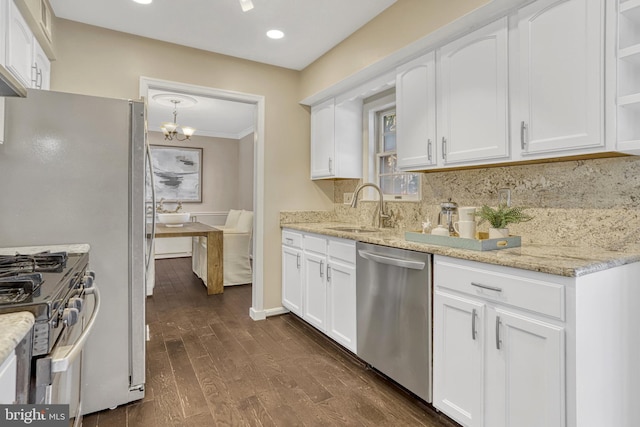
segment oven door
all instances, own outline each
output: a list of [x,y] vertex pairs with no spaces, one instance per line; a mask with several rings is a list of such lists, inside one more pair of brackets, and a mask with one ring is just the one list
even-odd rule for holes
[[67,326],[49,355],[36,360],[35,384],[36,388],[35,394],[36,404],[69,404],[69,426],[81,426],[82,380],[81,376],[82,368],[82,351],[87,338],[93,326],[100,307],[99,289],[95,286],[85,290],[85,294],[92,294],[94,298],[93,307],[87,307],[80,312],[80,316],[72,326]]

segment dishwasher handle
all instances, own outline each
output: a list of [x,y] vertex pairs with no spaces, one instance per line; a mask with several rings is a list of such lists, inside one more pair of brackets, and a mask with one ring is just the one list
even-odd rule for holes
[[413,269],[418,270],[423,270],[427,264],[425,262],[412,260],[408,259],[397,258],[378,254],[371,252],[363,250],[358,250],[359,255],[364,258],[372,261],[384,264],[405,268]]

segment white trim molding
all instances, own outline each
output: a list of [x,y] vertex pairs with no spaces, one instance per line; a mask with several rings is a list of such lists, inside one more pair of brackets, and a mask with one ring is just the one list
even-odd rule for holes
[[[256,105],[256,120],[254,128],[254,192],[253,196],[254,216],[253,250],[252,311],[258,314],[264,312],[264,210],[265,152],[264,148],[265,142],[265,96],[244,93],[152,78],[141,76],[139,94],[146,101],[149,89],[157,89],[210,97],[214,98],[246,103]],[[252,315],[253,320],[261,320],[258,315],[255,319]]]
[[255,321],[264,320],[268,317],[280,315],[289,313],[289,310],[281,306],[273,308],[259,311],[255,310],[252,306],[250,309],[249,312],[250,317]]

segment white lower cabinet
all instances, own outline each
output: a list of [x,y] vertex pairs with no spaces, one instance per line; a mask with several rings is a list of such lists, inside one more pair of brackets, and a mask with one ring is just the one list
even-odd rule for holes
[[564,302],[563,288],[556,283],[544,283],[524,277],[509,276],[492,271],[481,271],[466,262],[436,257],[434,271],[435,298],[434,305],[434,406],[465,426],[506,427],[510,426],[527,427],[565,427],[565,360],[564,327],[561,319],[564,314],[562,307],[556,313],[560,318],[547,320],[541,314],[530,311],[537,305],[536,298],[553,306]]
[[564,337],[564,328],[550,324],[500,308],[489,308],[487,322],[488,331],[496,331],[487,335],[492,337],[487,340],[487,369],[486,382],[487,386],[485,426],[516,426],[520,427],[565,426],[564,405],[565,390],[564,377],[565,358]]
[[355,353],[357,349],[356,342],[356,281],[355,258],[355,242],[331,239],[329,243],[327,274],[327,317],[328,335],[337,342]]
[[282,232],[282,305],[292,312],[301,317],[303,316],[303,268],[302,259],[303,255],[302,248],[302,234],[295,232],[286,230]]
[[355,263],[355,242],[348,240],[284,229],[283,234],[282,245],[282,305],[351,351],[356,353],[356,286]]
[[326,255],[319,255],[305,251],[303,264],[304,278],[303,282],[304,290],[304,305],[303,318],[309,323],[324,332],[327,331],[326,325],[327,313],[327,285],[325,276],[326,266]]
[[572,277],[562,276],[434,255],[434,406],[464,426],[483,427],[588,427],[617,426],[632,427],[640,425],[640,411],[637,404],[640,399],[640,335],[634,325],[640,324],[640,312],[636,308],[640,295],[637,279],[640,275],[640,262],[634,262]]
[[433,402],[436,407],[452,418],[467,426],[481,425],[484,396],[484,337],[486,330],[481,326],[485,323],[484,312],[485,306],[480,302],[437,291],[434,298],[434,367]]

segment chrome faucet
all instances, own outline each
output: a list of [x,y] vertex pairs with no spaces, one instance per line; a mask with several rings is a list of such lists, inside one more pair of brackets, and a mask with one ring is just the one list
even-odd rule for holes
[[371,187],[375,188],[378,192],[379,196],[378,208],[377,223],[377,228],[382,228],[384,219],[390,218],[390,216],[385,213],[383,195],[381,190],[379,186],[373,183],[364,183],[359,185],[354,192],[353,198],[351,204],[351,208],[356,208],[358,203],[358,195],[363,188],[367,187]]

